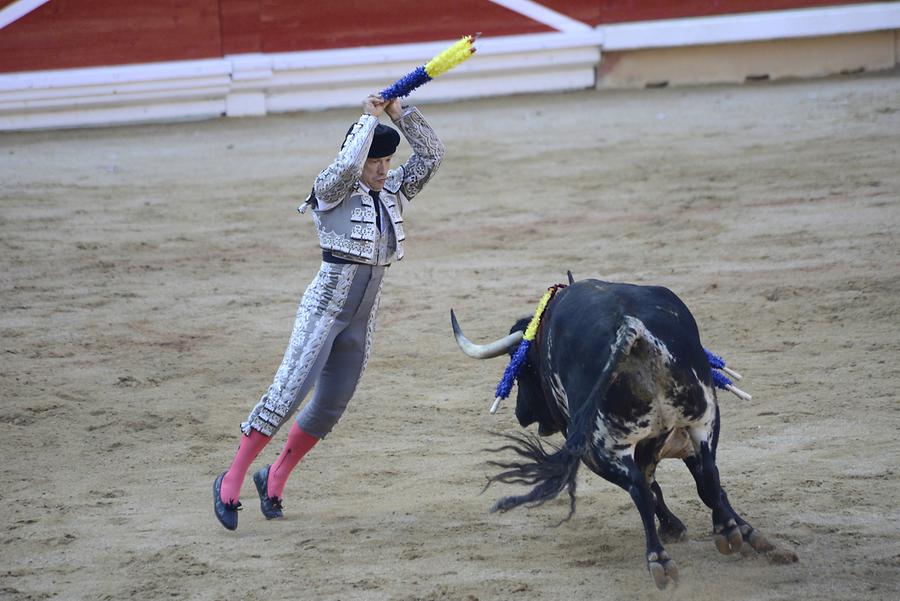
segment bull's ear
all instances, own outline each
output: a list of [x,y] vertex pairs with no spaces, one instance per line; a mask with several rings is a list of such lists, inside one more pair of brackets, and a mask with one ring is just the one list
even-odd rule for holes
[[516,332],[520,332],[524,334],[531,320],[531,316],[526,316],[518,319],[515,323],[510,329],[510,333]]
[[571,271],[569,270],[567,270],[567,274],[569,286],[575,283],[573,275]]

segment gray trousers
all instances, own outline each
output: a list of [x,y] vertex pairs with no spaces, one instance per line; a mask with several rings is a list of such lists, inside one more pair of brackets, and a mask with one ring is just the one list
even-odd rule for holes
[[267,436],[274,435],[286,419],[290,417],[315,385],[315,394],[297,416],[297,423],[303,431],[317,438],[324,438],[340,419],[354,392],[367,363],[371,348],[385,267],[356,264],[338,264],[323,262],[319,271],[304,293],[298,309],[293,330],[285,355],[272,383],[240,428],[247,435],[253,428]]

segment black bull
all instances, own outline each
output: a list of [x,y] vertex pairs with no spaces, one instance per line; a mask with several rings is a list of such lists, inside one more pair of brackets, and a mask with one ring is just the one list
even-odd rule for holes
[[[682,539],[687,528],[667,508],[654,474],[658,463],[665,457],[681,457],[694,478],[700,498],[711,510],[716,546],[721,553],[769,551],[774,547],[733,509],[720,483],[716,460],[719,429],[719,410],[709,364],[694,318],[683,302],[670,289],[585,279],[560,290],[549,303],[517,379],[516,416],[523,427],[537,422],[541,436],[562,431],[566,442],[560,447],[545,448],[538,439],[529,435],[509,436],[513,443],[498,450],[514,450],[524,461],[490,463],[505,470],[489,480],[534,485],[528,494],[504,497],[491,510],[505,511],[523,504],[538,505],[568,489],[571,500],[569,518],[574,513],[576,473],[580,463],[629,492],[640,513],[645,531],[647,567],[660,589],[678,581],[677,567],[660,542]],[[464,352],[479,359],[514,352],[529,320],[518,320],[507,337],[485,346],[468,342],[452,314],[453,329]]]

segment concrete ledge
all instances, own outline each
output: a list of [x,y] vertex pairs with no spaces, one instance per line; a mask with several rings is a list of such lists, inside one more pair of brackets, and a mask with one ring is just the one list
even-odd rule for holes
[[879,31],[861,34],[742,43],[612,52],[606,52],[598,70],[597,87],[601,89],[635,87],[650,87],[774,80],[792,77],[809,78],[838,74],[891,69],[898,65],[897,33],[893,31]]
[[845,35],[864,32],[900,29],[900,3],[886,2],[810,9],[784,10],[721,16],[651,21],[601,26],[604,33],[603,51],[619,51],[671,47],[729,44],[757,41]]

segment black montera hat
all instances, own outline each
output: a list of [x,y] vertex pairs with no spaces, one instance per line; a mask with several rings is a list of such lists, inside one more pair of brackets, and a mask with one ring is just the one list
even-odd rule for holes
[[[400,141],[400,135],[396,130],[379,122],[375,129],[372,143],[367,156],[369,158],[381,158],[389,156],[395,153]],[[353,124],[346,132],[348,137],[356,124]]]
[[396,130],[386,125],[379,123],[376,127],[374,134],[373,141],[368,153],[368,158],[380,158],[389,156],[394,154],[400,142],[400,135]]

